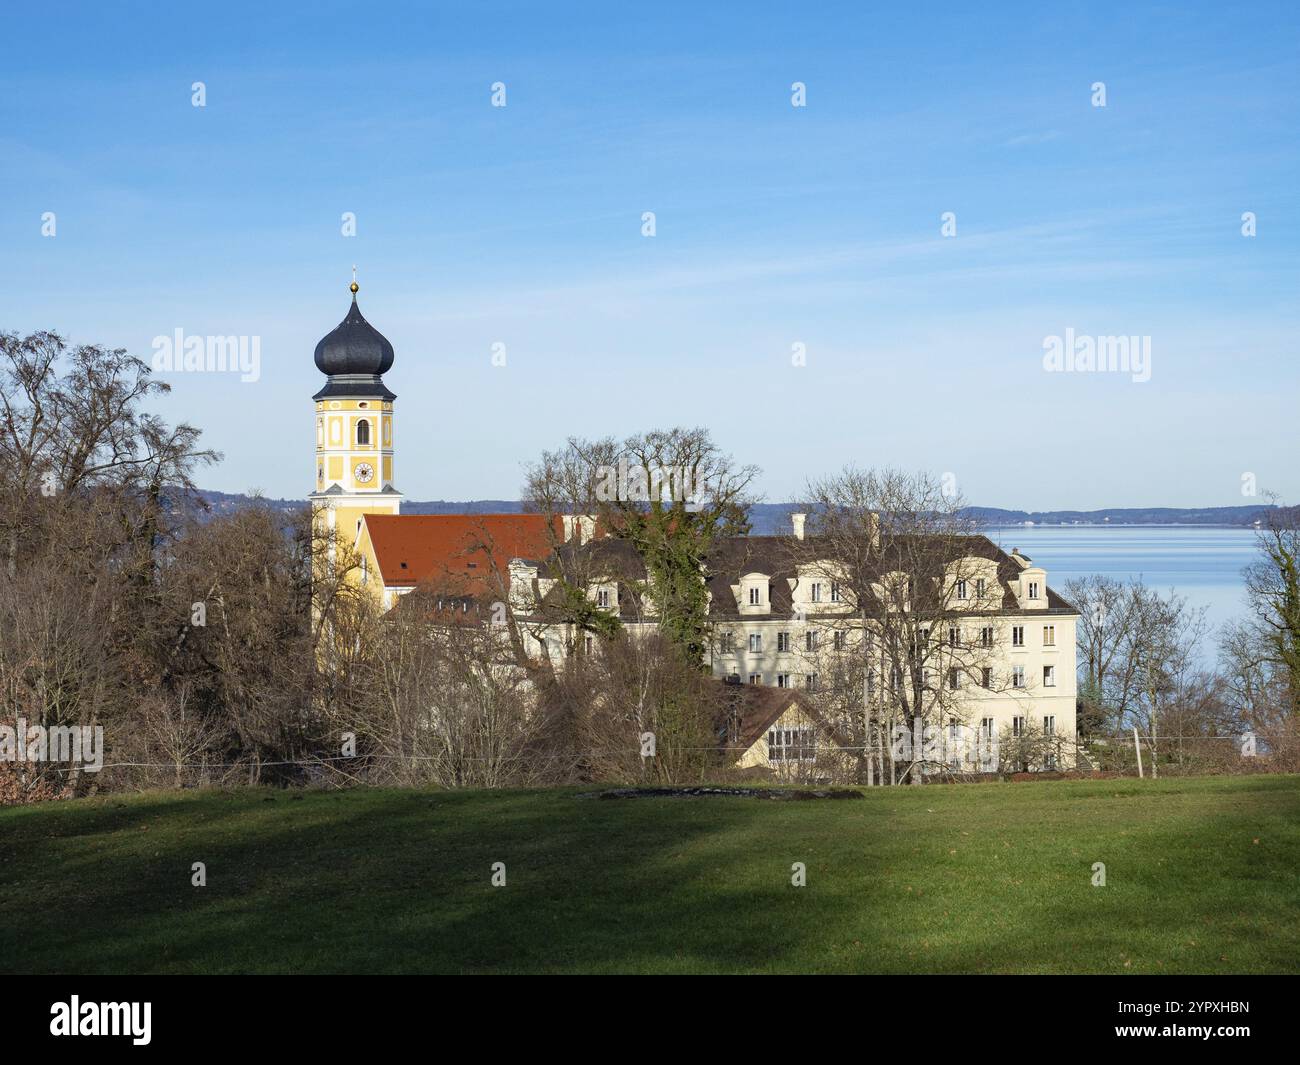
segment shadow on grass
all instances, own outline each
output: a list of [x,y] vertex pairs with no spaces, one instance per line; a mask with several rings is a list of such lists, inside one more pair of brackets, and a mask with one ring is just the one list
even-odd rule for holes
[[[286,971],[715,970],[779,966],[798,941],[810,898],[790,885],[790,861],[779,855],[756,861],[748,846],[764,837],[765,807],[749,799],[723,800],[685,811],[681,802],[599,803],[565,794],[356,792],[340,794],[200,795],[60,806],[51,817],[25,817],[0,826],[0,833],[16,835],[16,857],[0,866],[0,947],[7,972]],[[207,887],[191,887],[191,863],[206,864]],[[492,867],[504,862],[506,886],[491,886]],[[835,922],[823,899],[816,906],[821,920]]]
[[[1206,971],[1293,971],[1297,952],[1300,791],[1294,779],[1264,787],[1179,785],[1135,791],[1095,784],[880,790],[857,802],[774,803],[746,798],[594,800],[563,792],[448,793],[403,791],[191,793],[72,803],[0,813],[0,969],[9,972],[225,972]],[[1094,861],[1107,863],[1107,888],[1089,883]],[[191,887],[191,864],[206,863],[207,887]],[[808,887],[791,887],[791,864],[805,864]],[[491,886],[492,866],[504,862],[506,886]]]

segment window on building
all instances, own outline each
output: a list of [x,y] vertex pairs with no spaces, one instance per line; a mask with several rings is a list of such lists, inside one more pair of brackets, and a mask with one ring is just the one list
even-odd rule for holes
[[840,651],[844,650],[846,646],[846,633],[841,630],[834,631],[834,637],[833,641],[835,650]]
[[752,653],[758,653],[762,651],[762,637],[761,633],[751,633],[748,640],[749,650]]
[[725,631],[720,634],[720,653],[729,654],[734,652],[734,633],[730,631]]
[[961,647],[960,630],[958,626],[948,626],[948,643],[950,647]]
[[805,633],[805,650],[812,653],[818,649],[819,635],[818,631],[810,630]]
[[839,583],[832,581],[830,585],[830,595],[832,603],[837,603],[841,602],[841,589]]
[[749,589],[749,605],[761,605],[761,590],[758,586],[754,586]]
[[760,685],[762,682],[762,674],[758,673],[751,673],[749,676],[749,684],[754,685]]
[[993,646],[994,634],[994,630],[992,626],[983,626],[980,631],[980,641],[981,647],[990,648]]
[[1025,719],[1023,716],[1015,716],[1012,720],[1012,733],[1013,737],[1019,737],[1023,735]]
[[358,446],[369,446],[370,442],[370,424],[368,420],[363,419],[358,421],[356,430]]
[[982,578],[978,578],[975,583],[976,585],[976,597],[980,599],[984,598],[986,594],[986,579]]
[[990,717],[986,717],[981,719],[981,735],[985,742],[991,741],[993,736],[994,724],[994,719]]
[[785,762],[794,761],[814,761],[816,757],[816,745],[815,730],[809,728],[793,729],[778,729],[769,730],[768,737],[769,760]]
[[956,668],[950,668],[948,671],[948,687],[952,690],[957,690],[960,686],[960,670]]
[[607,589],[598,589],[596,595],[597,606],[601,608],[608,608],[610,605],[610,591]]
[[814,691],[818,689],[818,674],[814,673],[805,674],[805,686],[807,690]]
[[1036,581],[1031,581],[1028,585],[1029,592],[1027,597],[1031,600],[1035,600],[1039,599],[1040,584]]
[[1045,625],[1043,628],[1043,647],[1055,647],[1055,630],[1054,625]]
[[1012,671],[1012,688],[1025,688],[1025,678],[1024,667],[1021,665],[1015,665]]
[[981,673],[981,686],[986,689],[990,689],[992,684],[992,669],[989,667],[983,667]]
[[778,652],[788,652],[790,649],[790,634],[787,632],[779,632],[777,639],[777,648]]
[[815,582],[811,584],[810,593],[812,602],[817,603],[821,603],[821,591],[822,585],[819,583]]
[[1055,715],[1048,715],[1043,717],[1043,726],[1044,734],[1050,737],[1055,735]]
[[1044,687],[1052,687],[1056,686],[1056,667],[1053,665],[1045,665],[1043,668],[1043,683]]
[[1012,647],[1024,647],[1024,625],[1016,625],[1012,627]]
[[956,583],[956,598],[960,600],[964,600],[968,599],[968,592],[967,581],[964,579],[959,579]]
[[777,686],[780,688],[787,688],[791,687],[790,681],[791,679],[791,675],[787,673],[777,675]]

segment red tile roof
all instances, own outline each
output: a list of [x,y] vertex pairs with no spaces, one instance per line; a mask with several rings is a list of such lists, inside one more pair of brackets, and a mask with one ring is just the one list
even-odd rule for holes
[[[384,585],[407,588],[426,581],[445,586],[455,594],[474,595],[501,590],[490,583],[494,574],[499,574],[502,582],[507,582],[510,558],[542,559],[550,553],[553,541],[548,532],[548,517],[540,514],[370,515],[364,517]],[[555,519],[555,541],[562,537],[561,519]]]

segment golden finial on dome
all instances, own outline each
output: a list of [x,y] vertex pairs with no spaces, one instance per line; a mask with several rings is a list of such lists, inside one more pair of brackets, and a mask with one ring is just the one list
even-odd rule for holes
[[352,265],[352,281],[349,287],[351,292],[355,295],[360,290],[356,280],[356,266]]

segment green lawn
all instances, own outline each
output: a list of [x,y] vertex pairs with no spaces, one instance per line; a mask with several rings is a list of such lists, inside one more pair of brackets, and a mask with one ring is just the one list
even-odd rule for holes
[[[265,791],[158,793],[0,810],[0,971],[11,972],[869,972],[1300,972],[1300,776],[1161,781],[1050,782],[871,790],[861,801],[780,802],[742,798],[596,800],[567,792]],[[191,887],[191,862],[206,862],[208,887]],[[790,886],[792,862],[807,866],[807,887]],[[492,863],[506,863],[507,886],[490,886]],[[1091,865],[1106,864],[1107,886],[1091,886]]]

